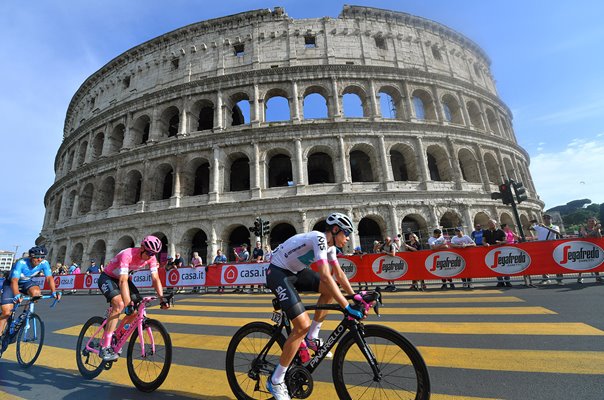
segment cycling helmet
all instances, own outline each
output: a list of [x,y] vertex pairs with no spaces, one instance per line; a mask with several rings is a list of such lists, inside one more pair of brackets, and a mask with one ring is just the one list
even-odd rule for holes
[[48,253],[46,247],[44,246],[36,246],[29,249],[29,256],[32,257],[46,257]]
[[162,247],[162,244],[159,238],[155,237],[156,236],[149,235],[142,239],[141,246],[146,250],[150,252],[157,253],[159,253]]
[[330,214],[326,220],[327,225],[336,225],[349,234],[354,231],[354,226],[351,220],[347,215],[340,213],[335,212],[335,213]]

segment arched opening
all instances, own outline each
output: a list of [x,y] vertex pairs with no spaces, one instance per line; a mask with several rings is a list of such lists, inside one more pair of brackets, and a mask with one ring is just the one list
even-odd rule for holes
[[360,118],[364,117],[363,107],[363,103],[360,96],[355,93],[347,93],[342,96],[343,112],[344,116],[348,118]]
[[280,223],[271,228],[270,234],[270,244],[272,249],[275,249],[277,246],[296,234],[296,230],[291,224],[287,223]]
[[303,113],[304,119],[323,119],[328,118],[328,107],[326,98],[322,95],[318,93],[310,93],[304,97],[303,104]]
[[231,97],[231,103],[233,106],[231,112],[231,126],[236,126],[250,123],[251,120],[250,115],[250,105],[249,96],[244,93],[239,93]]
[[479,212],[475,215],[474,220],[474,228],[478,225],[480,225],[482,229],[485,229],[490,218],[487,213],[481,212]]
[[96,260],[97,264],[101,265],[105,265],[106,249],[106,245],[105,241],[101,240],[97,240],[94,244],[90,253],[90,258]]
[[505,213],[502,213],[499,219],[500,225],[500,226],[507,225],[513,231],[517,233],[516,230],[516,226],[514,220],[509,214],[504,212]]
[[103,181],[99,189],[96,194],[96,210],[102,211],[110,208],[113,204],[115,189],[115,181],[113,177],[106,177]]
[[358,225],[358,231],[360,243],[363,252],[370,253],[373,251],[373,245],[374,241],[382,241],[383,235],[381,231],[380,227],[378,223],[372,219],[366,217],[361,219]]
[[70,259],[72,263],[74,262],[79,265],[80,265],[81,271],[84,272],[82,263],[83,261],[83,253],[84,249],[82,243],[77,243],[72,249],[70,255]]
[[66,246],[60,246],[58,251],[57,254],[56,262],[61,262],[59,263],[65,264],[66,260]]
[[484,155],[484,159],[487,172],[489,181],[494,184],[498,184],[500,180],[500,175],[499,168],[494,156],[490,153],[487,153]]
[[[122,236],[116,243],[114,249],[114,253],[117,253],[116,254],[125,249],[135,247],[134,241],[132,237],[131,237],[127,235],[126,236]],[[97,259],[97,263],[98,265],[98,261]]]
[[407,169],[407,164],[404,156],[400,152],[395,150],[390,150],[390,156],[393,173],[393,177],[395,181],[409,181],[409,175]]
[[477,129],[479,129],[484,130],[484,126],[482,120],[480,111],[477,105],[473,102],[468,102],[467,104],[467,108],[471,124],[471,126]]
[[462,226],[461,217],[457,214],[451,211],[448,211],[444,213],[439,222],[439,225],[442,227],[443,235],[450,237],[454,236],[454,228]]
[[68,219],[72,217],[73,213],[73,209],[75,201],[76,194],[76,190],[72,190],[69,194],[67,198],[67,201],[65,209],[65,217]]
[[104,134],[102,133],[98,133],[95,137],[93,141],[92,147],[91,160],[95,160],[99,158],[102,154],[103,147],[104,143]]
[[331,156],[323,152],[317,152],[309,155],[307,164],[308,180],[310,185],[314,184],[331,183],[335,183],[333,164]]
[[250,180],[249,159],[245,156],[236,159],[232,162],[230,167],[229,182],[229,188],[226,190],[235,191],[241,191],[250,189]]
[[165,200],[170,198],[173,194],[173,167],[169,164],[161,164],[156,168],[155,177],[155,183],[154,192],[151,200]]
[[425,91],[421,90],[417,90],[413,92],[412,99],[413,104],[415,113],[415,118],[418,120],[436,120],[436,114],[433,100],[429,93]]
[[164,137],[174,137],[178,135],[179,129],[180,119],[179,115],[180,113],[178,108],[174,106],[170,106],[163,112],[160,120],[161,128],[161,132]]
[[401,230],[404,236],[404,240],[409,241],[409,234],[414,234],[418,237],[421,248],[424,248],[427,241],[430,236],[428,229],[427,224],[425,220],[422,216],[415,214],[404,216],[401,225]]
[[125,130],[125,126],[122,124],[118,124],[112,131],[108,138],[108,148],[107,150],[109,155],[119,152],[123,146]]
[[145,144],[149,141],[150,125],[150,118],[146,115],[140,116],[142,117],[137,118],[130,130],[130,134],[132,135],[132,143],[135,145],[140,145]]
[[205,99],[196,102],[191,109],[192,114],[195,116],[196,120],[194,120],[192,124],[192,128],[197,131],[211,130],[214,126],[214,111],[215,113],[214,104],[210,101]]
[[77,166],[80,166],[84,164],[86,160],[86,155],[88,146],[88,142],[87,141],[83,141],[80,145],[78,149]]
[[207,235],[204,231],[200,229],[193,236],[191,240],[191,248],[189,256],[189,259],[192,260],[194,251],[202,258],[202,261],[206,264],[208,263],[207,244],[208,239]]
[[207,161],[196,168],[195,172],[194,181],[194,187],[193,194],[194,196],[198,195],[209,194],[210,170],[210,166]]
[[138,203],[141,199],[142,179],[141,173],[137,170],[130,170],[126,176],[125,184],[122,188],[123,198],[123,205],[130,205]]
[[442,97],[442,101],[444,116],[446,121],[450,123],[459,124],[463,124],[462,112],[458,102],[456,98],[449,94],[447,94]]
[[430,175],[430,179],[433,181],[451,181],[451,168],[449,163],[449,159],[447,153],[441,148],[437,146],[430,146],[427,150],[427,157],[428,167]]
[[380,107],[380,113],[382,118],[389,119],[402,119],[403,115],[402,110],[402,97],[398,89],[391,87],[383,87],[378,92]]
[[312,230],[315,231],[322,232],[322,233],[326,232],[328,226],[325,219],[319,221],[314,224]]
[[229,260],[235,260],[234,249],[239,248],[243,243],[247,243],[248,252],[251,247],[250,234],[249,230],[245,226],[240,225],[233,229],[228,238],[228,243],[227,250],[225,254]]
[[462,176],[463,180],[470,182],[477,183],[481,183],[481,179],[480,174],[478,163],[473,154],[467,149],[461,149],[458,154],[459,163]]
[[82,215],[89,213],[91,209],[93,194],[93,187],[92,183],[87,183],[84,187],[79,197],[79,214]]
[[288,186],[288,183],[293,181],[291,161],[290,156],[282,154],[277,154],[270,158],[268,168],[269,182],[268,180],[269,187],[275,187]]
[[496,116],[492,110],[487,108],[486,111],[487,121],[489,126],[489,130],[495,134],[499,136],[501,136],[501,132],[498,125]]
[[350,165],[352,182],[370,182],[374,181],[373,169],[370,157],[364,152],[360,150],[355,150],[350,153]]
[[165,200],[170,198],[171,196],[172,198],[173,190],[173,171],[171,168],[170,170],[165,172],[162,179],[163,183],[162,185],[161,200]]
[[57,196],[55,199],[53,211],[53,222],[57,222],[60,218],[60,213],[62,202],[62,196]]
[[287,121],[291,119],[290,113],[289,102],[287,93],[279,89],[275,89],[268,92],[265,98],[265,122],[270,122]]
[[402,144],[396,144],[390,151],[390,157],[393,173],[393,177],[395,181],[420,181],[417,165],[417,156],[412,147]]

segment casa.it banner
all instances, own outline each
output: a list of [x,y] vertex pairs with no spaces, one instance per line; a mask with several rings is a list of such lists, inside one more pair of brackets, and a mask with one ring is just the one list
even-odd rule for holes
[[[343,270],[351,282],[370,282],[408,280],[431,280],[445,278],[474,278],[521,275],[562,274],[569,273],[604,272],[604,239],[569,239],[552,241],[530,242],[520,244],[465,248],[461,249],[449,248],[436,251],[428,250],[412,252],[400,252],[393,256],[382,254],[372,254],[339,257],[339,262]],[[227,263],[194,268],[178,268],[167,272],[162,267],[159,271],[159,277],[164,287],[249,285],[264,284],[268,263]],[[54,276],[55,287],[59,290],[76,289],[96,289],[99,274],[79,274]],[[138,288],[152,288],[152,282],[150,271],[137,271],[130,277]],[[43,278],[35,278],[40,285],[45,284],[44,289],[50,289]]]

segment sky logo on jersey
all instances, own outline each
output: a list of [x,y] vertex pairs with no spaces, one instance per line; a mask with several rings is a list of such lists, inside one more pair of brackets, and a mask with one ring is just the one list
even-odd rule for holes
[[499,274],[506,275],[516,274],[528,269],[531,263],[531,257],[527,252],[517,247],[507,246],[497,247],[488,252],[485,256],[485,263],[490,269]]
[[399,278],[406,274],[408,270],[408,266],[405,260],[399,257],[386,255],[386,256],[379,257],[373,261],[372,265],[372,269],[375,274],[379,277],[386,280],[394,280]]
[[338,261],[342,269],[346,276],[349,280],[353,278],[356,274],[358,269],[356,265],[353,261],[346,259],[342,258],[338,258]]
[[576,271],[586,271],[597,267],[604,262],[604,250],[594,243],[585,241],[571,241],[560,244],[556,247],[553,252],[554,261],[560,266],[564,268]]
[[439,277],[449,277],[456,276],[464,270],[466,265],[465,259],[457,253],[445,251],[439,251],[429,255],[426,259],[425,263],[425,267],[430,273]]

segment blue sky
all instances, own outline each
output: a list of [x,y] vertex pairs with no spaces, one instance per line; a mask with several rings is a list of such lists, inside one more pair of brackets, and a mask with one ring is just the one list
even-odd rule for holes
[[[43,197],[54,180],[54,158],[61,142],[65,113],[71,97],[86,78],[119,54],[149,39],[191,23],[253,9],[283,6],[291,18],[337,17],[344,3],[339,1],[234,1],[214,2],[183,0],[107,0],[101,1],[55,0],[21,2],[0,0],[0,136],[3,149],[0,167],[0,177],[3,189],[0,204],[0,249],[22,251],[32,246],[40,231],[44,214]],[[401,11],[437,21],[462,33],[480,45],[490,57],[500,96],[514,113],[514,128],[519,142],[531,155],[531,170],[538,192],[548,208],[579,198],[588,198],[597,203],[604,203],[604,179],[599,168],[604,164],[604,19],[604,2],[582,0],[566,2],[508,0],[504,2],[427,0],[400,1],[364,1],[356,4]]]

